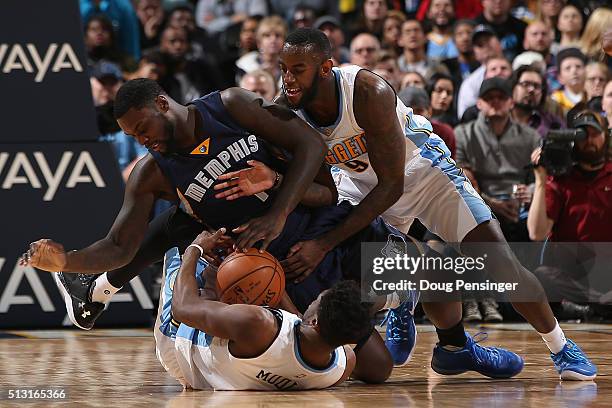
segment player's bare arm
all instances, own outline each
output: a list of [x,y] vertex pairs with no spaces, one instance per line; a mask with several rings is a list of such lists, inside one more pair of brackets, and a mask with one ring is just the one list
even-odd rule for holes
[[378,178],[378,183],[351,213],[347,218],[332,230],[317,240],[298,243],[283,265],[287,273],[287,278],[303,280],[316,266],[328,251],[366,226],[379,215],[392,206],[402,194],[404,185],[405,137],[396,116],[396,96],[394,90],[382,79],[369,71],[363,70],[358,73],[355,84],[354,105],[355,117],[360,127],[364,129],[370,162]]
[[[224,181],[215,185],[213,189],[221,191],[214,196],[217,198],[224,198],[228,200],[234,200],[241,197],[250,196],[271,189],[277,189],[284,182],[284,175],[272,169],[259,161],[252,160],[246,163],[251,167],[239,171],[226,173],[220,176],[218,179]],[[303,205],[311,207],[319,207],[333,204],[337,202],[338,195],[336,186],[331,176],[328,164],[323,163],[313,182],[309,185],[300,202]]]
[[[197,247],[189,246],[183,256],[183,261],[174,286],[172,305],[172,315],[179,321],[213,336],[230,340],[230,348],[233,355],[245,358],[257,356],[267,349],[274,340],[278,329],[276,320],[272,314],[262,307],[251,305],[230,305],[217,301],[210,300],[201,296],[195,276],[196,266],[201,253]],[[224,229],[220,229],[212,235],[206,231],[201,234],[192,242],[202,247],[205,251],[209,251],[222,244]]]
[[253,220],[233,231],[240,234],[236,243],[238,248],[249,248],[258,241],[263,240],[261,249],[265,249],[270,242],[280,234],[287,216],[298,204],[320,168],[326,149],[325,145],[321,137],[311,128],[288,109],[272,103],[267,102],[257,95],[239,88],[231,88],[221,93],[222,100],[227,110],[240,126],[274,145],[281,147],[291,153],[293,158],[285,175],[286,181],[279,189],[277,197],[268,213],[264,216]]
[[99,273],[124,266],[132,259],[138,249],[146,230],[151,210],[156,199],[161,198],[176,200],[176,197],[170,185],[151,155],[147,155],[135,167],[127,183],[122,207],[106,237],[81,250],[65,252],[62,245],[46,239],[37,241],[31,244],[30,249],[21,257],[22,265],[30,265],[39,269],[55,272]]

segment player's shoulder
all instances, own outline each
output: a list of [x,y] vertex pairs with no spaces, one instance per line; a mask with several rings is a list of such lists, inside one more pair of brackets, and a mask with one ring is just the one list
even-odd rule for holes
[[161,170],[157,161],[151,153],[148,153],[140,159],[135,165],[130,175],[130,180],[134,179],[135,182],[140,182],[145,181],[157,175],[162,175]]
[[231,87],[224,90],[220,91],[221,100],[224,105],[228,109],[238,104],[254,100],[255,94],[238,87]]
[[157,161],[151,153],[148,153],[136,163],[127,181],[126,188],[132,191],[146,193],[152,192],[156,193],[167,189],[164,189],[168,182],[167,178],[163,173]]
[[390,115],[395,115],[397,100],[396,94],[392,87],[381,77],[368,70],[362,69],[357,74],[355,79],[353,95],[353,105],[355,118],[361,127],[365,129],[371,126],[380,126],[381,119],[390,118]]
[[357,73],[355,79],[354,92],[360,96],[377,97],[393,96],[395,99],[395,92],[391,86],[380,76],[366,69],[360,69]]

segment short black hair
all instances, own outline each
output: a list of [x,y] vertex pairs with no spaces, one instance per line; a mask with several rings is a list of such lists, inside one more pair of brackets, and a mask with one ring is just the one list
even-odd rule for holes
[[285,40],[285,44],[288,45],[310,47],[322,56],[324,60],[331,58],[331,45],[328,38],[322,31],[312,28],[299,28],[289,33]]
[[373,322],[371,311],[372,303],[362,302],[359,286],[354,281],[341,281],[335,285],[327,292],[322,296],[319,304],[317,321],[320,335],[327,344],[333,347],[337,347],[342,345],[358,343],[372,332],[373,328]]
[[574,58],[579,59],[585,66],[587,63],[587,58],[584,54],[580,49],[573,47],[569,47],[571,48],[567,48],[560,50],[557,54],[556,59],[557,67],[558,71],[561,71],[561,66],[563,61],[568,58]]
[[128,112],[131,108],[140,109],[146,106],[150,106],[154,105],[156,97],[164,93],[164,91],[156,81],[145,78],[140,78],[127,81],[118,91],[114,103],[114,115],[115,119],[119,119]]

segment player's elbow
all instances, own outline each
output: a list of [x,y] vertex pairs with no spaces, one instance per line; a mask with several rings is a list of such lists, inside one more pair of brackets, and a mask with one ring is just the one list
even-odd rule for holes
[[312,129],[308,129],[308,133],[303,134],[295,146],[295,153],[302,153],[309,156],[308,159],[320,164],[325,156],[327,152],[327,147],[321,136]]
[[171,305],[171,313],[175,320],[186,323],[187,325],[187,320],[188,320],[185,315],[185,311],[183,306],[182,303],[179,298],[178,293],[173,293],[173,295]]
[[172,317],[177,321],[185,324],[195,328],[192,316],[194,315],[190,311],[189,305],[185,302],[185,297],[175,288],[172,298],[171,309]]

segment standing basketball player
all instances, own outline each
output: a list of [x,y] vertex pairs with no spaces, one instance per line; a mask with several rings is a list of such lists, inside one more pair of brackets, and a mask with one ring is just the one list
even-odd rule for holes
[[[405,233],[416,217],[431,231],[449,243],[460,243],[462,252],[467,256],[480,257],[468,243],[481,242],[498,242],[494,252],[488,254],[487,269],[495,279],[510,275],[539,302],[514,302],[513,306],[540,334],[550,350],[554,364],[562,379],[587,380],[595,377],[597,370],[577,345],[565,337],[550,308],[542,288],[536,278],[520,264],[507,244],[500,229],[489,208],[479,196],[461,170],[457,168],[442,140],[432,132],[431,123],[403,105],[391,87],[380,77],[357,66],[334,68],[330,56],[330,44],[323,33],[313,29],[298,29],[287,37],[280,59],[284,91],[278,103],[288,106],[322,135],[328,146],[326,162],[340,169],[335,175],[339,197],[357,204],[355,210],[335,228],[316,239],[296,244],[284,264],[288,277],[303,279],[312,271],[327,251],[362,228],[379,215]],[[440,341],[433,351],[432,368],[439,373],[451,374],[481,367],[491,373],[508,362],[497,354],[479,348],[463,330],[461,302],[424,303],[423,308],[435,326]],[[388,346],[397,364],[402,364],[407,355],[404,349],[408,344],[402,334],[412,319],[404,308],[391,312],[387,328]],[[240,180],[225,182],[238,194]]]
[[203,264],[199,262],[200,250],[211,251],[219,242],[224,230],[219,230],[213,235],[203,231],[186,250],[182,262],[177,248],[169,251],[164,262],[164,276],[154,334],[156,341],[156,354],[165,369],[187,388],[225,390],[275,390],[279,391],[321,389],[340,384],[350,376],[356,365],[356,356],[349,344],[356,343],[371,333],[373,328],[370,312],[371,304],[361,303],[359,289],[353,282],[342,282],[322,294],[307,310],[303,319],[284,310],[250,305],[230,305],[217,301],[216,293],[207,289],[216,285],[208,285],[215,276],[206,276],[206,288],[201,288],[195,276],[200,274]]

